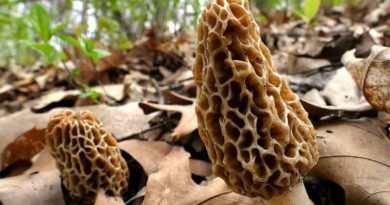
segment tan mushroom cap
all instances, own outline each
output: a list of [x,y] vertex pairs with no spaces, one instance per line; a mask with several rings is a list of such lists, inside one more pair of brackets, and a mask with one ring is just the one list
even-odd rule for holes
[[79,197],[95,196],[100,188],[105,190],[107,194],[117,196],[127,189],[129,173],[126,162],[121,155],[120,149],[114,137],[108,131],[103,128],[99,119],[90,112],[82,111],[79,113],[69,110],[65,110],[56,113],[49,122],[46,133],[46,141],[52,156],[55,158],[56,164],[61,174],[65,187],[70,191],[71,195]]
[[200,135],[207,148],[208,152],[213,164],[213,172],[218,176],[224,179],[235,192],[252,197],[259,196],[268,199],[281,194],[289,190],[294,186],[302,182],[302,175],[306,173],[316,164],[318,157],[315,130],[299,100],[298,96],[291,91],[286,81],[273,68],[269,50],[261,41],[259,28],[252,16],[249,9],[249,4],[247,0],[210,0],[199,19],[196,52],[196,60],[193,68],[194,76],[198,88],[196,109]]

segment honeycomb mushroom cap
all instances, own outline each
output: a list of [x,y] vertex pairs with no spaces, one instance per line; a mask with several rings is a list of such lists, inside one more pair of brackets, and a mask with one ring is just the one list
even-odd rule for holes
[[51,154],[55,159],[56,165],[60,171],[65,187],[70,191],[71,195],[79,197],[95,196],[100,188],[105,190],[107,194],[117,196],[127,189],[129,173],[126,161],[122,158],[120,150],[115,139],[108,131],[103,128],[99,119],[90,112],[82,111],[79,113],[69,110],[65,110],[56,113],[49,122],[46,133],[46,142]]
[[315,130],[299,100],[298,96],[291,91],[286,81],[273,68],[270,52],[260,39],[260,31],[249,10],[249,4],[247,0],[210,0],[203,11],[198,24],[196,52],[196,57],[193,69],[197,90],[196,112],[199,126],[199,134],[206,146],[209,155],[212,161],[214,174],[224,179],[235,192],[252,197],[259,196],[268,199],[285,192],[302,182],[302,175],[308,172],[316,163],[318,159],[318,150],[316,142]]

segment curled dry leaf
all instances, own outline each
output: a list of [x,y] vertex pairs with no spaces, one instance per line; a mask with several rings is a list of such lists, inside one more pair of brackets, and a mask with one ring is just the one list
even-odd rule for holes
[[189,154],[179,147],[175,147],[171,151],[161,162],[159,165],[159,171],[150,175],[146,188],[146,193],[143,205],[152,205],[156,204],[165,205],[176,205],[189,204],[194,205],[207,204],[211,205],[224,204],[247,204],[256,204],[260,205],[264,202],[258,198],[249,198],[236,194],[231,195],[231,191],[220,178],[216,178],[203,185],[199,185],[194,182],[191,177]]
[[51,105],[62,102],[69,101],[75,102],[80,94],[80,91],[76,90],[71,90],[67,91],[56,91],[48,94],[41,97],[38,101],[32,108],[33,111],[40,112],[44,110]]
[[[142,111],[138,106],[137,103],[131,103],[121,106],[112,107],[104,105],[90,106],[74,109],[77,111],[83,109],[95,113],[101,120],[104,123],[107,130],[111,130],[116,138],[119,139],[133,135],[149,128],[148,121],[155,116],[153,115],[149,116],[145,116]],[[49,119],[52,114],[60,109],[54,109],[49,112],[40,114],[34,113],[27,109],[13,114],[6,117],[0,118],[0,154],[1,156],[7,146],[24,133],[32,129],[44,129],[46,126]],[[7,153],[10,159],[17,155],[20,149],[14,149],[13,153]],[[0,159],[0,164],[3,164],[3,158]],[[0,167],[0,171],[4,168]]]
[[345,53],[342,59],[343,63],[351,74],[354,79],[356,83],[363,92],[364,95],[368,102],[376,109],[390,113],[390,88],[390,48],[378,46],[374,46],[369,57],[365,59],[355,57],[355,50],[352,50]]
[[345,68],[340,68],[342,69],[337,70],[334,76],[327,84],[321,92],[323,97],[328,100],[329,104],[336,107],[343,106],[345,107],[350,106],[355,106],[365,102],[365,99],[361,100],[361,95],[358,88],[354,82],[354,81],[348,72]]
[[383,128],[377,121],[366,119],[358,121],[334,121],[330,123],[323,123],[317,127],[319,148],[321,157],[318,163],[312,171],[312,174],[324,179],[330,180],[339,184],[345,190],[345,200],[347,205],[385,205],[390,203],[390,145],[386,137],[382,132]]
[[0,204],[5,205],[44,205],[48,204],[65,205],[61,188],[61,181],[59,176],[59,172],[55,169],[55,165],[54,160],[45,149],[31,168],[22,175],[8,178],[0,179]]
[[1,156],[1,161],[0,168],[3,169],[7,168],[8,166],[20,161],[28,161],[37,154],[44,148],[45,144],[45,129],[38,129],[34,128],[29,130],[18,137],[11,143],[5,148]]
[[[58,91],[50,93],[40,98],[36,104],[32,107],[32,110],[36,112],[40,112],[44,111],[49,107],[62,102],[70,102],[74,103],[78,100],[81,93],[79,90],[69,90],[67,91]],[[119,102],[123,100],[125,96],[125,86],[121,84],[115,84],[111,85],[97,86],[91,88],[91,90],[99,93],[103,95],[107,94],[107,96],[117,102]]]
[[[319,91],[314,88],[301,97],[301,102],[312,118],[318,118],[330,116],[343,117],[357,117],[363,115],[372,113],[372,107],[365,99],[361,97],[358,89],[350,75],[346,69],[344,68],[338,70],[335,76],[328,82],[323,91]],[[326,99],[332,105],[327,105],[325,100]]]
[[331,62],[325,59],[318,59],[303,57],[299,57],[290,53],[281,52],[274,55],[272,55],[272,59],[276,68],[279,73],[290,74],[300,74],[315,70],[316,69],[323,67],[330,66]]
[[[172,102],[182,103],[186,105],[165,105],[152,103],[142,102],[138,104],[143,110],[145,114],[154,113],[152,112],[161,111],[176,112],[181,113],[181,117],[180,121],[173,131],[171,136],[177,138],[183,137],[187,135],[196,130],[198,126],[195,113],[195,107],[194,100],[186,97],[181,96],[177,94],[169,93],[164,96]],[[188,103],[192,101],[189,105]]]
[[372,108],[370,104],[366,103],[361,104],[354,106],[343,106],[337,107],[333,106],[321,105],[316,104],[304,99],[300,100],[303,106],[308,113],[311,118],[318,118],[330,116],[341,117],[349,117],[353,118],[359,116],[361,116],[367,114],[372,113]]

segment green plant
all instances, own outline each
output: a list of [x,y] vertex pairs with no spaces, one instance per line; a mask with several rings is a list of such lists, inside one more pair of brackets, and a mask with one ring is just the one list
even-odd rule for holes
[[310,23],[317,14],[319,10],[321,4],[321,0],[305,0],[303,4],[303,8],[297,9],[299,10],[295,10],[294,13],[302,18],[305,22]]
[[[96,48],[96,43],[93,41],[83,37],[73,37],[69,35],[59,33],[67,27],[68,23],[62,23],[54,27],[52,27],[53,22],[51,21],[51,17],[47,10],[42,6],[38,4],[34,4],[30,9],[28,16],[28,20],[31,30],[36,36],[35,40],[27,39],[22,40],[27,47],[38,52],[46,63],[51,64],[58,62],[63,62],[65,56],[62,51],[64,49],[59,46],[64,46],[71,45],[75,47],[85,55],[90,58],[92,63],[96,68],[96,62],[102,58],[111,55],[109,52]],[[80,97],[83,98],[90,98],[96,101],[101,95],[101,94],[91,89],[89,85],[77,83],[76,77],[83,71],[79,68],[77,68],[70,70],[65,66],[71,82],[77,86],[82,90]],[[65,44],[54,43],[53,38],[60,38]]]
[[44,7],[38,4],[33,4],[30,9],[30,13],[28,15],[28,22],[32,30],[37,36],[37,40],[33,40],[29,39],[23,41],[28,47],[40,53],[46,63],[53,63],[61,58],[60,52],[56,48],[51,41],[54,36],[67,27],[67,23],[62,23],[52,28],[52,23],[50,15]]
[[[111,55],[112,54],[104,50],[96,48],[96,43],[93,41],[82,37],[76,38],[73,37],[68,35],[59,35],[62,40],[75,47],[85,55],[90,58],[93,65],[96,69],[96,61],[97,61],[104,57]],[[85,84],[81,84],[82,92],[80,96],[83,99],[90,98],[95,101],[101,96],[101,93],[95,91],[91,89],[89,85]],[[80,68],[75,68],[72,73],[73,75],[77,75],[81,73],[82,72]],[[106,91],[105,90],[103,86],[102,87],[104,92]]]
[[111,55],[110,53],[104,50],[96,48],[96,43],[93,41],[82,37],[78,38],[77,39],[71,36],[67,35],[60,35],[60,38],[64,41],[74,46],[78,49],[84,54],[89,57],[94,61],[96,61],[104,57]]
[[80,95],[80,98],[83,99],[87,99],[89,98],[93,100],[93,101],[97,101],[97,100],[101,95],[102,94],[94,90],[92,90],[90,86],[86,84],[81,84],[82,90],[83,91]]

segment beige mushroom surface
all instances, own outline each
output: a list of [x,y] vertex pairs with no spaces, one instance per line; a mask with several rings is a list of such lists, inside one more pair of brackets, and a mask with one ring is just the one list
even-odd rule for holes
[[306,174],[316,163],[318,159],[318,151],[315,130],[299,100],[298,96],[291,91],[285,79],[278,74],[273,67],[270,52],[261,40],[259,28],[252,16],[249,9],[249,4],[247,0],[210,0],[203,11],[199,20],[197,35],[196,60],[193,69],[197,90],[196,112],[199,126],[199,133],[206,146],[213,165],[213,173],[222,178],[235,192],[252,197],[259,196],[268,199],[285,193],[297,186],[302,186],[302,175]]
[[51,154],[55,159],[57,168],[59,169],[65,186],[73,196],[80,197],[96,196],[99,190],[103,190],[109,195],[118,196],[127,189],[128,184],[129,172],[126,162],[122,156],[117,142],[113,136],[107,130],[102,127],[102,123],[96,116],[89,112],[85,111],[77,112],[69,110],[56,112],[48,124],[46,136],[47,144]]

